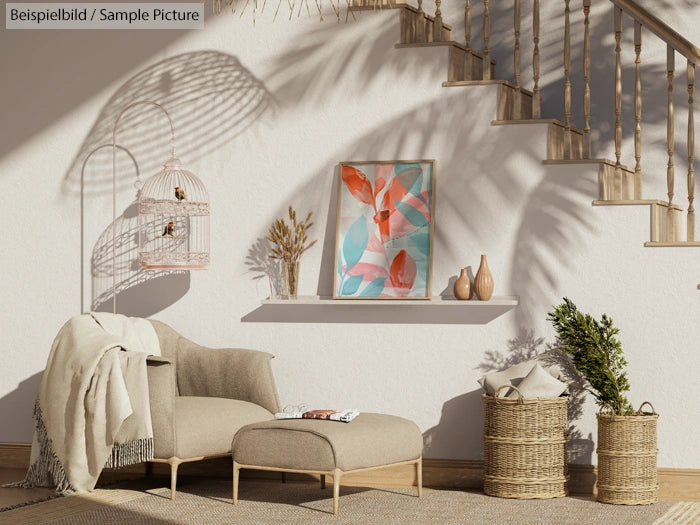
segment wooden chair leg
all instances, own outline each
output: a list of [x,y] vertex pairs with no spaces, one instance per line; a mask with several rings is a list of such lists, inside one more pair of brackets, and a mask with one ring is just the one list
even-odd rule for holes
[[232,495],[233,505],[236,505],[238,500],[238,487],[239,481],[240,465],[234,461],[233,464],[233,488]]
[[175,499],[177,479],[177,474],[179,465],[183,462],[178,458],[170,458],[168,462],[170,463],[171,469],[171,500]]
[[333,472],[333,514],[337,516],[339,504],[339,498],[340,480],[342,471],[336,468]]

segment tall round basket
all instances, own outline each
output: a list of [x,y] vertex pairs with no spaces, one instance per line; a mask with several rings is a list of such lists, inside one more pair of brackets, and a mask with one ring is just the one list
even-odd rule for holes
[[[507,498],[527,499],[565,497],[566,493],[567,470],[566,465],[566,446],[568,425],[567,414],[568,397],[525,399],[517,388],[505,385],[497,389],[494,396],[482,395],[484,402],[484,492],[488,495]],[[497,396],[503,388],[513,388],[518,398],[506,398]]]
[[[657,469],[657,425],[658,415],[650,402],[644,402],[635,415],[621,416],[612,414],[609,408],[604,407],[597,413],[598,425],[598,446],[597,450],[598,462],[597,500],[606,503],[632,505],[642,505],[656,503],[658,490]],[[643,405],[649,405],[651,412],[642,412]]]

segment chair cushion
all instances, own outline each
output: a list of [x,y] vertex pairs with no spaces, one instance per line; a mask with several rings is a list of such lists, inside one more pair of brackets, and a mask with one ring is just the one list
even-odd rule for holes
[[195,457],[231,453],[231,438],[240,428],[251,423],[274,419],[274,414],[256,404],[244,401],[220,398],[187,396],[176,396],[174,405],[175,435],[175,450],[176,456],[183,459]]
[[363,413],[348,423],[323,420],[299,419],[273,420],[250,424],[240,429],[234,438],[231,447],[233,459],[240,464],[294,470],[330,471],[336,468],[347,471],[418,459],[422,455],[423,443],[421,432],[414,422],[400,417],[381,414]]

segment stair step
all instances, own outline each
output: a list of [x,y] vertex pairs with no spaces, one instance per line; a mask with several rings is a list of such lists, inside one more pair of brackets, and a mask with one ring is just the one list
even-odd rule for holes
[[[488,80],[464,80],[443,82],[443,87],[475,86],[482,85],[490,85],[497,84],[504,85],[515,90],[516,88],[515,84],[507,80],[490,79]],[[526,89],[521,87],[520,90],[522,94],[532,97],[532,92]],[[483,59],[482,55],[476,52],[472,51],[472,54]],[[493,59],[492,64],[497,64]],[[501,120],[507,120],[506,118]]]
[[[667,201],[652,199],[629,199],[627,200],[597,200],[592,203],[595,206],[601,206],[640,205],[655,205],[666,208],[670,207]],[[683,212],[683,207],[676,204],[672,204],[671,209]]]
[[[644,246],[649,247],[700,247],[700,241],[687,241],[665,242],[656,242],[650,241],[644,243]],[[700,290],[700,285],[698,287]]]
[[[565,159],[565,138],[566,132],[564,123],[556,119],[506,119],[492,121],[492,125],[515,125],[538,124],[548,124],[548,136],[546,161],[579,161],[583,160],[583,131],[571,126],[571,159]],[[504,104],[502,110],[507,111],[510,107]],[[499,109],[501,109],[502,104],[499,104]],[[522,104],[524,108],[528,104]]]
[[553,160],[545,160],[544,164],[599,164],[599,200],[594,202],[598,205],[649,204],[663,202],[658,200],[652,201],[641,199],[642,191],[642,178],[641,173],[637,173],[632,169],[624,165],[620,165],[620,170],[618,174],[616,163],[610,159],[601,158],[595,159]]
[[[448,40],[446,41],[411,43],[401,43],[395,44],[395,48],[401,49],[412,48],[437,47],[447,47],[449,50],[449,63],[448,80],[442,85],[458,82],[464,82],[464,77],[481,77],[483,69],[483,56],[476,52],[469,50],[462,44],[455,41]],[[492,76],[495,72],[495,68],[496,62],[492,59],[491,64]]]
[[623,199],[621,200],[600,200],[592,202],[594,206],[644,205],[649,205],[651,214],[651,241],[645,243],[645,246],[656,247],[681,246],[700,246],[700,242],[696,243],[682,240],[682,228],[683,208],[676,204],[670,204],[666,201],[660,200],[634,199]]
[[[443,87],[477,86],[484,85],[499,85],[497,120],[493,123],[497,124],[504,123],[516,123],[520,121],[530,121],[532,118],[532,102],[533,96],[532,92],[523,88],[518,88],[510,82],[505,80],[457,80],[443,83]],[[520,99],[520,111],[518,112],[516,108],[516,94],[519,93]],[[492,70],[492,76],[495,76],[495,61]],[[475,54],[482,60],[481,55]]]
[[396,7],[401,8],[401,25],[400,44],[425,43],[450,41],[452,27],[443,22],[438,31],[436,27],[435,17],[431,16],[424,12],[420,12],[415,8],[409,5],[404,4]]
[[406,6],[406,0],[353,0],[351,8],[354,9],[362,8],[364,10],[373,9],[398,8]]

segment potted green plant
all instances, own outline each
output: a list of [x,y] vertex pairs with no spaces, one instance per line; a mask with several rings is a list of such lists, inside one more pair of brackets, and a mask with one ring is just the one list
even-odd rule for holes
[[[619,331],[610,317],[604,313],[599,321],[589,314],[582,313],[571,300],[566,298],[547,315],[556,332],[558,343],[563,351],[571,356],[574,367],[587,382],[586,388],[594,397],[599,407],[598,417],[598,464],[597,497],[598,501],[621,504],[648,504],[657,502],[657,421],[658,417],[651,403],[645,402],[636,413],[626,396],[630,386],[626,370],[627,363],[618,336]],[[647,403],[651,407],[652,413],[641,411]]]

